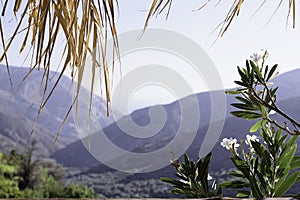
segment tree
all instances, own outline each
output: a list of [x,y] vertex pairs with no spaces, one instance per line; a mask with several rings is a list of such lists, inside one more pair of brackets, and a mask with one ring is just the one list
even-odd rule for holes
[[39,184],[39,167],[42,161],[36,157],[40,156],[35,154],[37,150],[37,141],[35,140],[31,140],[33,141],[30,141],[23,155],[18,153],[14,150],[9,154],[12,163],[13,163],[18,167],[17,172],[18,176],[21,178],[19,182],[19,187],[22,191],[23,190],[27,188],[32,189],[36,188],[34,187]]
[[36,160],[32,157],[35,153],[35,148],[29,147],[30,156],[27,151],[25,154],[19,154],[14,150],[10,153],[4,156],[0,151],[0,198],[95,198],[97,195],[92,188],[89,188],[85,186],[76,184],[68,184],[66,187],[62,180],[64,172],[55,161],[46,161]]
[[9,162],[15,165],[16,169],[15,173],[19,178],[18,185],[21,190],[29,189],[34,190],[39,190],[51,181],[50,187],[54,188],[59,185],[63,184],[64,173],[61,165],[57,164],[55,160],[47,159],[43,156],[38,153],[37,140],[33,140],[29,141],[24,153],[19,153],[15,150],[13,150],[8,154]]
[[16,166],[13,165],[9,163],[9,159],[0,152],[0,198],[5,198],[20,197],[21,195],[21,193],[18,187],[18,183],[19,177],[15,176],[17,170]]
[[61,197],[76,198],[96,198],[97,196],[94,191],[94,190],[85,186],[83,186],[76,184],[71,184],[64,188],[63,196]]

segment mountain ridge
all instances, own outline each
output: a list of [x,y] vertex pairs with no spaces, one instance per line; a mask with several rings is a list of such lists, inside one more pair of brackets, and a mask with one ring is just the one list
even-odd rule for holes
[[[278,94],[279,106],[286,100],[300,96],[300,87],[291,87],[291,84],[296,85],[300,85],[300,81],[297,77],[297,73],[300,77],[300,69],[287,72],[273,79],[274,84],[279,86]],[[117,124],[114,123],[103,129],[103,131],[110,140],[116,145],[128,151],[133,151],[139,148],[142,149],[141,145],[151,143],[151,138],[145,139],[143,143],[138,139],[129,136],[120,129]],[[78,160],[74,166],[79,167],[83,166],[88,163],[91,165],[96,165],[97,161],[86,151],[84,145],[83,147],[80,140],[71,144],[72,148],[60,150],[52,155],[59,162],[67,166],[73,166],[69,163],[68,165],[64,160],[64,156],[60,156],[57,154],[66,155],[70,155],[70,159],[74,155],[72,161]],[[170,133],[176,133],[176,128],[180,119],[180,109],[178,101],[176,101],[169,104],[162,105],[166,111],[166,113],[170,115],[166,123],[172,124],[164,130],[164,129],[152,138],[152,140],[165,138],[167,133],[170,135]],[[210,123],[211,113],[211,105],[210,94],[214,92],[221,92],[219,91],[211,91],[197,94],[200,111],[200,120],[199,127],[200,129]],[[149,124],[149,107],[137,110],[126,117],[131,117],[133,121],[142,126]],[[232,120],[230,112],[235,109],[229,105],[235,101],[234,95],[226,95],[226,120],[229,116]],[[81,151],[86,152],[81,157],[88,160],[86,162],[78,158]],[[296,110],[292,108],[286,111],[290,113]],[[161,146],[162,146],[168,143],[167,138]],[[296,88],[290,93],[290,88]],[[169,137],[174,138],[174,134]],[[133,146],[132,144],[137,144],[137,146]]]

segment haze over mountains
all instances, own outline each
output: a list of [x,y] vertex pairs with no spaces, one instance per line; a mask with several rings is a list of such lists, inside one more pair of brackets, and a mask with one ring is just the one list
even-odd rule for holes
[[[128,151],[143,153],[154,151],[168,144],[174,137],[177,132],[181,118],[180,109],[180,103],[177,101],[163,106],[163,107],[166,112],[166,122],[163,127],[155,136],[144,139],[129,136],[115,122],[102,130],[110,140],[116,145]],[[288,114],[296,118],[300,115],[299,108],[296,103],[300,100],[300,87],[294,87],[300,84],[300,79],[298,78],[300,74],[300,70],[296,70],[280,76],[273,80],[274,84],[279,86],[278,97],[278,103]],[[76,141],[65,148],[53,154],[54,158],[66,166],[75,167],[91,167],[100,164],[85,148],[81,141]],[[229,105],[235,101],[234,96],[230,95],[227,95],[226,112],[226,118],[223,130],[220,137],[220,141],[224,137],[235,137],[239,139],[244,139],[246,133],[254,122],[236,118],[230,115],[230,111],[234,109]],[[198,104],[199,102],[200,118],[199,127],[197,131],[197,135],[191,148],[196,149],[192,153],[195,157],[202,144],[203,139],[207,131],[210,122],[211,114],[211,102],[210,95],[211,93],[206,92],[204,93],[197,94]],[[125,122],[127,117],[131,117],[135,123],[141,126],[145,126],[149,123],[151,123],[149,113],[150,108],[148,107],[134,112],[129,116],[125,117]],[[63,159],[67,154],[70,159]],[[217,93],[221,91],[213,91]],[[121,160],[124,158],[117,158]],[[189,96],[184,99],[190,98]]]
[[[44,88],[42,86],[40,93],[38,93],[43,71],[34,70],[27,79],[20,85],[21,81],[28,72],[29,68],[14,67],[10,67],[10,71],[13,84],[13,89],[14,93],[12,93],[12,89],[9,83],[8,75],[5,66],[1,65],[0,68],[0,131],[1,142],[0,147],[5,146],[3,149],[9,149],[20,145],[24,147],[26,145],[34,126],[42,97]],[[38,141],[43,152],[48,155],[52,154],[56,150],[60,149],[73,142],[79,139],[75,126],[73,115],[72,113],[66,122],[57,143],[53,149],[53,143],[60,126],[72,102],[72,98],[71,79],[62,76],[60,83],[42,111],[38,119],[38,123],[31,137]],[[54,72],[50,72],[50,77],[47,94],[48,94],[55,82],[57,77]],[[103,112],[101,123],[105,126],[110,123],[112,123],[112,118],[107,118]],[[82,90],[82,92],[89,92]]]
[[[68,181],[77,181],[94,187],[97,192],[108,197],[161,197],[168,196],[169,187],[161,183],[158,178],[164,176],[171,176],[175,173],[171,165],[154,172],[142,174],[132,174],[115,171],[102,164],[91,155],[78,137],[72,115],[68,120],[54,149],[52,145],[57,131],[72,100],[72,95],[68,93],[71,82],[68,78],[64,77],[56,89],[54,95],[46,105],[39,119],[39,123],[34,133],[31,137],[36,139],[40,144],[41,151],[50,156],[69,169],[70,173],[68,177]],[[19,145],[25,146],[31,132],[39,106],[38,102],[31,106],[39,86],[41,72],[35,70],[12,97],[5,67],[1,65],[0,70],[0,150],[5,151],[12,148],[19,148]],[[139,138],[128,135],[110,118],[99,118],[104,126],[103,132],[115,145],[127,151],[139,153],[152,152],[164,147],[176,136],[181,118],[180,102],[176,101],[167,105],[162,105],[166,115],[166,122],[157,134],[151,137]],[[298,69],[281,75],[272,81],[279,87],[278,98],[279,107],[296,119],[300,120],[300,69]],[[200,116],[198,129],[185,129],[181,140],[185,139],[185,134],[191,134],[197,132],[195,139],[186,152],[195,160],[196,159],[209,126],[217,125],[218,121],[210,122],[211,114],[211,105],[210,92],[197,94]],[[234,96],[226,95],[227,102],[225,107],[227,108],[225,122],[219,141],[225,137],[234,137],[238,139],[244,139],[249,129],[254,122],[240,119],[233,117],[229,113],[233,108],[229,105],[235,101]],[[224,177],[224,173],[232,167],[229,158],[230,153],[217,143],[213,149],[213,158],[211,167],[212,173],[219,181]],[[153,116],[162,117],[154,114],[160,110],[155,107],[148,107],[136,111],[121,120],[127,121],[129,116],[137,125],[144,126],[150,124],[149,110],[153,111]],[[15,86],[25,75],[27,68],[17,68],[11,67],[12,78]],[[112,161],[117,160],[120,165],[126,165],[134,163],[135,161],[106,152],[108,157]],[[159,126],[159,121],[153,124],[154,129]],[[279,115],[274,116],[280,121]],[[129,188],[139,188],[138,191]],[[213,91],[222,93],[225,91]],[[190,97],[184,97],[188,101]],[[191,124],[193,119],[189,119]],[[187,109],[193,110],[193,107]],[[140,132],[135,134],[144,134]]]

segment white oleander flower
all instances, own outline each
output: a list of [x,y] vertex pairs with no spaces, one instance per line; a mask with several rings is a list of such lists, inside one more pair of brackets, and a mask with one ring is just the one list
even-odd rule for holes
[[252,57],[251,55],[250,58],[251,60],[256,63],[260,62],[261,58],[262,60],[261,54],[257,53],[253,53]]
[[235,138],[229,137],[231,138],[223,138],[221,144],[221,146],[227,149],[228,150],[232,149],[234,147],[235,149],[239,147],[240,146],[237,142],[237,139]]
[[246,140],[245,141],[246,145],[252,146],[251,143],[251,141],[255,141],[259,142],[259,140],[256,135],[251,135],[253,136],[247,135],[246,136]]
[[272,110],[269,112],[269,115],[273,115],[276,114],[276,111]]
[[213,179],[213,178],[209,173],[207,179],[208,181]]
[[262,51],[255,53],[254,52],[252,56],[250,56],[250,59],[257,64],[261,65],[260,64],[264,61],[262,60],[266,60],[269,55],[267,51],[263,49],[260,50]]

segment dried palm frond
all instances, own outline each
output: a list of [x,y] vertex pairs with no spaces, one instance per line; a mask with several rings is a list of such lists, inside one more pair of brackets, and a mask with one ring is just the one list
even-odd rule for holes
[[[234,18],[239,15],[240,12],[243,4],[246,1],[242,0],[234,0],[227,14],[222,22],[218,25],[216,29],[220,28],[219,35],[221,38],[225,33],[229,27],[232,23]],[[146,28],[148,25],[151,18],[152,17],[156,14],[160,14],[168,5],[169,9],[167,13],[167,17],[169,15],[170,9],[172,2],[172,0],[153,0],[146,19],[144,27]],[[289,8],[287,17],[289,18],[290,14],[291,12],[292,14],[293,29],[294,27],[295,29],[296,13],[295,5],[295,0],[288,0],[288,6]],[[212,0],[208,0],[197,10],[200,10],[207,6],[211,1]],[[284,0],[280,0],[279,4],[273,15],[277,12],[278,8],[280,7]],[[258,10],[265,4],[267,0],[264,0]],[[218,4],[219,2],[223,0],[218,0]],[[272,16],[270,20],[271,20],[273,16]]]
[[153,0],[153,1],[150,8],[148,13],[147,16],[144,26],[144,28],[147,28],[148,25],[150,20],[155,14],[157,15],[161,14],[168,6],[168,9],[166,17],[166,19],[169,15],[172,3],[172,0]]
[[[239,15],[240,12],[243,4],[246,1],[242,0],[235,0],[232,5],[227,14],[225,18],[221,23],[221,27],[219,32],[219,36],[222,37],[228,29],[229,27],[232,23],[234,18]],[[295,29],[295,15],[296,17],[295,8],[295,0],[289,0],[289,4],[288,19],[290,12],[292,12],[293,29],[294,27]],[[280,6],[281,8],[282,2],[285,0],[280,0],[280,2],[270,19],[269,21],[271,20],[277,11]],[[256,14],[262,7],[267,1],[268,0],[264,0],[254,14]],[[288,20],[287,18],[287,22]]]
[[[119,56],[117,34],[115,20],[116,11],[118,4],[118,0],[66,0],[29,0],[25,1],[19,0],[15,0],[13,8],[14,14],[20,16],[15,30],[6,43],[3,32],[5,31],[0,19],[0,33],[3,51],[0,55],[0,62],[5,59],[7,66],[8,74],[9,68],[7,60],[7,53],[18,34],[25,32],[19,52],[22,53],[26,46],[30,46],[32,55],[32,65],[28,73],[23,80],[27,78],[34,69],[43,69],[43,75],[41,79],[40,88],[44,92],[36,120],[47,103],[68,67],[72,67],[72,80],[76,70],[77,74],[77,96],[78,96],[85,66],[87,56],[91,55],[93,59],[92,67],[93,71],[92,76],[90,108],[92,103],[93,86],[95,71],[95,67],[101,67],[103,71],[106,88],[105,93],[106,101],[110,103],[110,87],[109,89],[110,76],[106,59],[106,41],[109,34],[112,36],[114,43],[113,49],[114,55]],[[63,45],[57,41],[57,38],[62,35],[65,39],[65,50],[61,56],[63,64],[58,76],[52,88],[48,88],[50,66],[53,59],[53,51],[55,47]],[[103,60],[98,62],[95,54],[98,47],[102,50],[100,53]],[[2,18],[7,10],[8,0],[6,0],[2,6]],[[64,124],[74,104],[78,104],[78,98],[76,97],[76,101],[71,106],[62,124]],[[26,28],[21,30],[25,24]],[[61,133],[59,129],[57,136]]]

